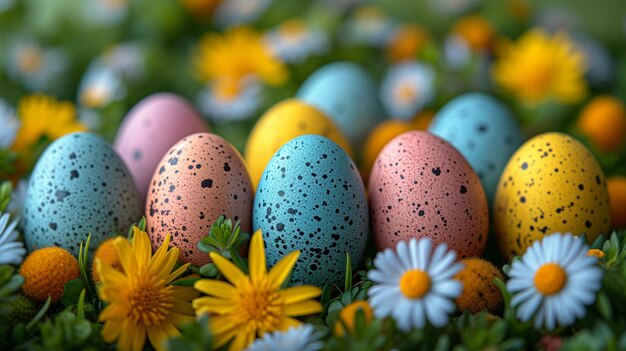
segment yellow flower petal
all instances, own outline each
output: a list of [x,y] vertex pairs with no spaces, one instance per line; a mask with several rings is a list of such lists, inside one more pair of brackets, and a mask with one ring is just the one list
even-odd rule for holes
[[300,251],[294,251],[281,259],[274,267],[270,270],[269,275],[270,284],[273,289],[278,289],[283,283],[293,268],[300,254]]
[[115,239],[114,244],[117,250],[121,265],[126,275],[133,275],[137,273],[137,262],[132,250],[130,243],[125,239],[120,237]]
[[250,276],[253,281],[257,281],[267,274],[266,267],[266,262],[264,246],[261,230],[257,230],[252,237],[250,246],[249,263]]
[[246,332],[241,330],[235,335],[235,337],[233,341],[230,345],[228,349],[230,351],[240,351],[244,349],[251,344],[255,337],[255,334]]
[[213,345],[213,349],[219,349],[231,340],[239,330],[235,329],[231,329],[224,333],[220,334],[216,334],[214,340]]
[[224,258],[220,255],[211,251],[210,257],[219,270],[233,285],[237,285],[244,279],[246,279],[246,277],[242,271],[230,261]]
[[123,319],[128,315],[129,309],[127,305],[117,304],[110,304],[105,307],[101,312],[99,316],[99,320],[104,321],[110,319]]
[[209,297],[200,297],[192,301],[192,305],[196,312],[198,316],[206,312],[216,313],[219,314],[223,314],[233,310],[234,306],[228,301],[220,299]]
[[175,335],[168,336],[159,324],[158,326],[151,326],[147,328],[147,335],[150,342],[153,347],[158,351],[164,350],[165,346],[164,344],[168,337],[177,336]]
[[114,322],[105,322],[103,327],[101,331],[101,334],[105,342],[110,343],[115,342],[113,341],[117,340],[120,335],[122,328],[122,323]]
[[296,286],[285,289],[279,292],[285,304],[290,304],[302,301],[320,296],[322,294],[322,290],[320,288],[312,286]]
[[283,317],[282,317],[279,323],[278,330],[283,331],[287,331],[289,328],[298,326],[302,323],[298,320],[290,317],[285,316]]
[[287,305],[286,305],[284,309],[285,315],[290,316],[301,316],[315,313],[319,313],[322,309],[321,304],[317,301],[312,300],[309,300]]
[[194,288],[208,295],[210,295],[225,299],[229,299],[234,296],[236,292],[235,288],[231,285],[225,282],[217,280],[202,279],[198,281],[194,284]]
[[138,227],[134,226],[133,229],[134,232],[133,237],[132,248],[139,266],[142,267],[147,265],[152,254],[152,250],[150,240],[145,232],[141,231]]

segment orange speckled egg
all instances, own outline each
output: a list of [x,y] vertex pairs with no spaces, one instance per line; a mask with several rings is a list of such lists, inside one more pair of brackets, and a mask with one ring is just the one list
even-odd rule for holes
[[374,238],[379,249],[394,248],[399,241],[405,241],[413,238],[430,237],[436,244],[445,243],[462,257],[481,255],[485,247],[489,224],[487,199],[478,177],[464,158],[457,150],[445,141],[429,133],[421,131],[411,131],[402,134],[388,143],[379,155],[372,170],[369,182],[369,198],[372,227]]
[[185,137],[173,146],[164,156],[158,166],[151,181],[146,204],[147,231],[155,248],[161,244],[168,233],[172,234],[172,245],[181,249],[180,261],[202,266],[210,261],[207,253],[200,251],[197,247],[197,243],[208,234],[212,223],[221,215],[236,221],[240,219],[242,232],[251,233],[251,217],[253,193],[251,181],[241,156],[228,142],[216,135],[209,133],[199,133]]

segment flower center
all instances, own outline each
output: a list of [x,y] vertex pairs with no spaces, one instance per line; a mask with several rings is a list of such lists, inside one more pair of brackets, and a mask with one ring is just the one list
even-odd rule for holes
[[43,59],[42,54],[38,48],[32,47],[28,47],[23,49],[20,53],[19,61],[19,65],[22,71],[28,74],[36,73],[40,70],[43,64]]
[[168,318],[169,312],[173,306],[172,297],[173,287],[164,285],[164,281],[147,272],[140,272],[131,283],[130,292],[128,297],[131,308],[129,315],[138,324],[142,324],[146,326],[154,325],[158,325]]
[[562,290],[566,283],[567,279],[567,275],[563,268],[557,264],[553,263],[549,263],[541,266],[536,272],[534,278],[534,283],[537,290],[544,295],[552,295]]
[[245,283],[239,286],[238,296],[234,299],[236,306],[232,313],[234,325],[245,330],[245,332],[262,332],[275,330],[278,326],[282,314],[283,304],[278,293],[270,287],[267,277],[264,277],[253,283],[248,276]]
[[241,88],[240,83],[238,80],[230,78],[225,78],[217,81],[217,82],[214,86],[214,93],[217,98],[223,101],[230,101],[236,98],[241,92]]
[[411,299],[418,299],[423,297],[430,290],[431,284],[431,280],[427,273],[421,270],[415,269],[407,271],[401,278],[400,281],[400,289],[404,296]]
[[415,100],[416,95],[417,96],[418,92],[415,86],[407,82],[398,85],[395,90],[396,97],[401,104],[406,104],[410,103]]
[[290,43],[295,44],[301,41],[305,35],[306,31],[306,27],[304,23],[300,20],[293,19],[295,20],[290,20],[286,22],[281,26],[279,31],[284,40]]

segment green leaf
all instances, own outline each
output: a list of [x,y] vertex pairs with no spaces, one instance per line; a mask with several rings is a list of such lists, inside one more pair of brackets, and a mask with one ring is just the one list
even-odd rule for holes
[[67,282],[64,286],[63,294],[60,300],[63,305],[67,307],[72,306],[77,304],[80,298],[83,293],[85,287],[81,278],[77,278]]
[[606,320],[611,320],[612,318],[612,309],[611,304],[608,297],[606,293],[602,292],[600,292],[597,296],[597,306],[599,311]]
[[352,268],[350,256],[348,252],[346,252],[346,257],[345,276],[345,280],[344,291],[349,291],[352,287]]
[[32,319],[26,326],[26,330],[31,329],[43,318],[50,307],[51,305],[51,297],[49,296],[45,303],[37,313]]
[[197,278],[193,277],[195,278],[190,278],[178,280],[171,283],[171,285],[176,286],[192,286],[199,280],[201,280],[201,278]]
[[230,247],[229,252],[232,262],[244,272],[244,274],[248,274],[249,273],[247,264],[246,263],[236,250]]
[[212,278],[216,278],[219,273],[219,271],[217,267],[216,267],[214,263],[210,263],[203,265],[199,270],[199,274],[203,276],[203,277]]

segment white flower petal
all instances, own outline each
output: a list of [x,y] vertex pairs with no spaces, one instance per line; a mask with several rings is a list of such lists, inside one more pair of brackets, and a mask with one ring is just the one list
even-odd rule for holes
[[528,321],[537,310],[541,303],[543,299],[540,294],[534,294],[522,303],[518,309],[517,314],[518,318],[523,321]]
[[456,280],[445,280],[434,283],[431,291],[437,294],[451,299],[456,299],[462,293],[463,287],[462,283]]

